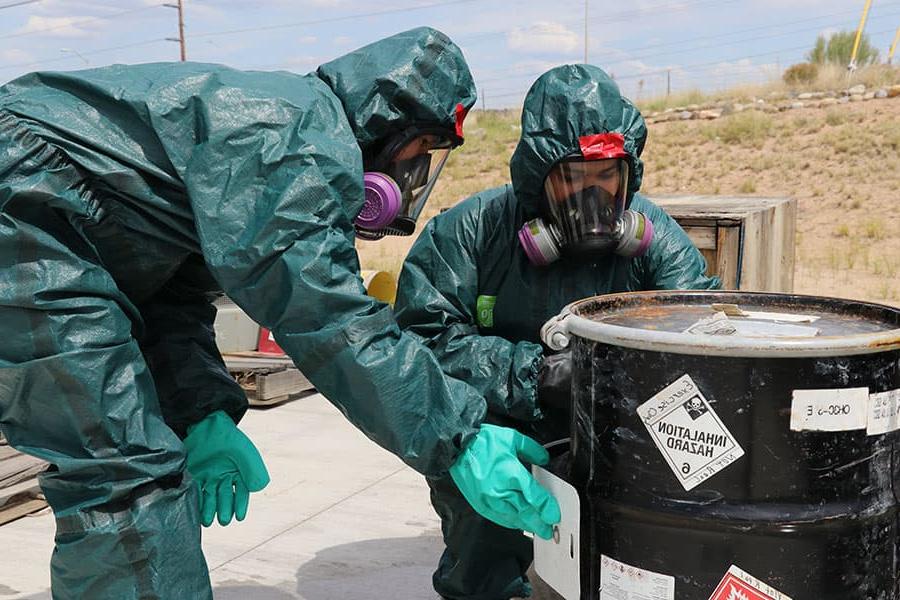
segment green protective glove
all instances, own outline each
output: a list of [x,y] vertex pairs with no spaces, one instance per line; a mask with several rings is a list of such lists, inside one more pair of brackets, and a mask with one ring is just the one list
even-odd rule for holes
[[249,494],[264,489],[271,479],[259,452],[250,439],[241,432],[230,417],[222,411],[216,411],[188,429],[188,434],[184,441],[187,455],[187,470],[198,483],[201,491],[201,517],[203,525],[209,527],[217,513],[220,525],[228,525],[235,516],[239,522],[245,518],[249,504]]
[[549,461],[549,453],[537,442],[513,429],[484,424],[476,436],[450,468],[451,477],[465,498],[480,515],[502,526],[531,532],[545,539],[552,537],[552,526],[560,521],[561,515],[557,501],[534,479],[522,460],[542,466]]

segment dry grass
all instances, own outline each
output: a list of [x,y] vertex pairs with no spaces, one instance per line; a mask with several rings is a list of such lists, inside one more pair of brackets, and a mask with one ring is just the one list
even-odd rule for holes
[[[665,193],[746,194],[795,197],[799,204],[795,283],[796,292],[852,297],[900,305],[900,212],[895,208],[900,200],[900,98],[890,100],[855,103],[827,109],[807,109],[776,114],[740,113],[715,121],[672,122],[649,125],[649,140],[643,156],[646,163],[643,191],[649,195]],[[508,163],[519,134],[518,115],[513,111],[482,113],[476,110],[466,122],[466,146],[453,154],[426,210],[428,218],[474,193],[508,182]],[[358,243],[364,266],[397,273],[413,239],[393,239],[377,243]]]
[[900,70],[886,65],[874,65],[856,72],[849,78],[846,69],[837,65],[820,66],[816,81],[808,85],[804,85],[802,90],[796,86],[787,85],[780,79],[760,84],[740,86],[714,93],[705,93],[695,90],[673,94],[669,97],[651,99],[636,102],[644,113],[697,104],[701,104],[723,100],[745,103],[755,98],[765,97],[771,94],[783,94],[793,91],[827,91],[844,89],[859,84],[863,84],[870,88],[889,86],[900,83]]
[[[719,121],[656,124],[650,126],[650,137],[644,155],[646,172],[644,193],[747,193],[768,196],[790,196],[799,200],[795,290],[801,293],[833,295],[900,304],[900,216],[895,207],[900,199],[900,162],[897,139],[900,128],[900,99],[843,105],[840,109],[807,109],[768,116],[772,125],[761,138],[750,125],[727,121],[743,113]],[[710,136],[711,126],[724,133]]]

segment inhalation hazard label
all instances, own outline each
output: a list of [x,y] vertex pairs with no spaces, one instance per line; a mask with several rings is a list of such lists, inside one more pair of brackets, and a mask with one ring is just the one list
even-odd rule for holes
[[708,600],[791,600],[791,598],[783,594],[733,565],[732,565]]
[[721,421],[691,377],[686,374],[638,407],[637,412],[669,466],[685,490],[690,490],[743,456],[744,451]]

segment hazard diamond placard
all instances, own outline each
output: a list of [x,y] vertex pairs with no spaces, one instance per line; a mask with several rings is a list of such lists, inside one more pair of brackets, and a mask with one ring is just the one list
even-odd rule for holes
[[785,595],[733,565],[732,565],[708,600],[791,600],[791,598]]
[[681,485],[688,491],[725,468],[744,455],[743,450],[719,417],[691,377],[685,374],[638,407],[637,412],[647,429],[651,437]]

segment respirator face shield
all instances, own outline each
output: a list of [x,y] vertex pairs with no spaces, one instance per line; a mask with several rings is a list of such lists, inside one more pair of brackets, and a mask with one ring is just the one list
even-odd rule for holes
[[381,150],[364,162],[366,170],[364,176],[366,200],[364,207],[355,221],[357,236],[363,239],[376,240],[388,235],[408,236],[414,233],[417,220],[420,216],[453,147],[459,142],[443,130],[412,128],[388,141]]
[[615,235],[625,210],[628,174],[628,163],[622,159],[608,159],[595,161],[575,160],[566,160],[555,165],[544,181],[544,219],[557,229],[561,245],[567,252],[579,253],[608,251],[616,246]]
[[627,210],[629,163],[624,157],[588,161],[580,157],[561,161],[555,165],[544,180],[543,201],[541,208],[542,218],[530,221],[519,231],[519,240],[532,264],[543,266],[558,260],[563,254],[571,256],[594,256],[612,252],[631,257],[644,254],[652,238],[652,223],[641,213]]

